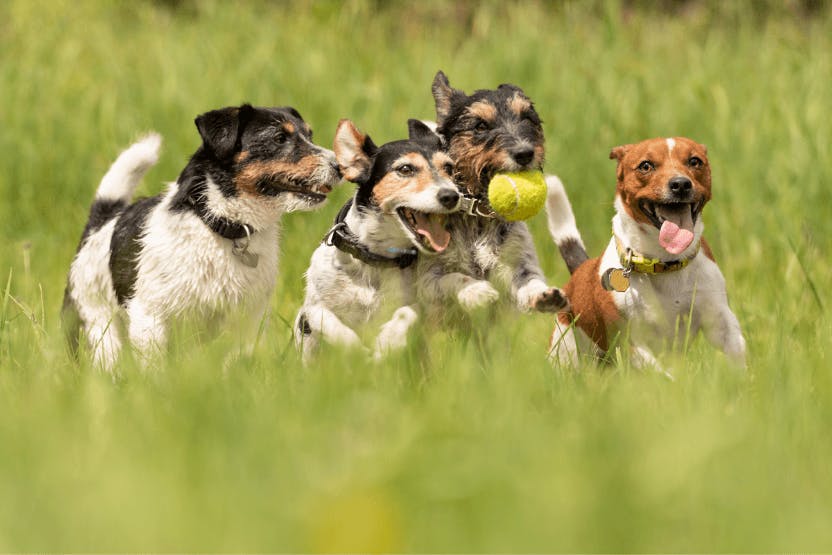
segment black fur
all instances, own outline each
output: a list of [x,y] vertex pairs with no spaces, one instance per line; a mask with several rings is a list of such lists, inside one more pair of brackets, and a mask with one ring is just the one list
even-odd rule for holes
[[[312,141],[311,131],[295,109],[289,107],[267,108],[254,107],[245,104],[237,108],[226,108],[208,112],[197,117],[195,123],[204,141],[178,177],[179,189],[171,204],[171,211],[192,210],[194,205],[188,198],[204,203],[204,193],[206,186],[206,176],[210,178],[226,198],[239,195],[234,177],[249,164],[271,160],[281,160],[295,164],[302,158],[314,152],[314,146],[303,140]],[[305,183],[271,175],[265,176],[257,185],[257,191],[265,196],[275,196],[285,191],[282,184],[291,189],[304,187]],[[295,129],[291,134],[283,126],[288,123]],[[245,153],[244,158],[236,159],[241,153]]]
[[124,210],[117,222],[111,240],[109,266],[116,295],[119,304],[123,305],[134,295],[137,272],[138,257],[141,250],[141,240],[149,212],[161,201],[161,196],[156,196],[139,200]]
[[570,274],[574,273],[577,268],[585,262],[589,258],[587,253],[580,241],[574,238],[567,238],[563,243],[558,246],[560,253],[566,264]]

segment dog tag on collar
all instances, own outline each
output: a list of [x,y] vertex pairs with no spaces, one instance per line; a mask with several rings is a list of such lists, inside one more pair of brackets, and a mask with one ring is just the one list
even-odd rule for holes
[[248,251],[249,240],[245,237],[244,240],[235,240],[232,244],[232,253],[240,259],[241,263],[248,267],[254,268],[257,267],[259,260],[259,255]]
[[629,288],[630,282],[629,277],[622,268],[610,268],[603,273],[601,279],[602,287],[608,291],[624,292]]

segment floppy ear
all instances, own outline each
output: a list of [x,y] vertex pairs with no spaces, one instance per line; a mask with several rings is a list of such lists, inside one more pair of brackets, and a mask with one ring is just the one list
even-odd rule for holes
[[437,72],[432,84],[432,92],[434,97],[436,110],[436,117],[438,126],[441,127],[450,114],[452,105],[452,99],[455,97],[465,96],[463,92],[452,88],[449,83],[447,76],[441,70]]
[[371,157],[376,153],[377,148],[370,137],[360,132],[349,119],[341,119],[336,130],[333,149],[343,176],[348,181],[360,183],[368,179],[371,166]]
[[430,146],[432,148],[441,149],[442,145],[441,137],[425,123],[416,119],[409,119],[408,121],[409,139],[415,141],[423,143]]
[[243,126],[243,121],[247,119],[253,109],[248,103],[239,107],[228,107],[207,112],[198,116],[195,120],[196,126],[203,140],[203,144],[208,151],[212,153],[219,159],[229,158],[234,152]]

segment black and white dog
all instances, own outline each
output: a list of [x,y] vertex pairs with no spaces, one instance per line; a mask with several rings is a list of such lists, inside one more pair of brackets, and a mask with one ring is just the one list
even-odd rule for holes
[[[245,105],[206,112],[194,120],[203,142],[166,193],[130,203],[134,190],[147,170],[157,162],[161,139],[152,133],[121,153],[100,183],[78,250],[70,268],[63,310],[65,328],[72,345],[78,346],[80,328],[84,331],[96,364],[109,369],[115,363],[122,345],[119,327],[125,327],[130,342],[144,356],[165,345],[170,320],[189,315],[213,320],[236,311],[256,328],[266,311],[277,273],[279,223],[282,213],[310,209],[320,204],[340,179],[334,153],[312,143],[312,131],[294,108],[261,108]],[[125,326],[118,321],[121,314],[126,315]]]
[[408,329],[419,319],[414,297],[413,265],[419,255],[432,255],[447,250],[451,237],[445,227],[448,214],[457,211],[461,196],[452,180],[453,168],[451,158],[444,152],[439,137],[424,124],[416,120],[409,121],[410,140],[393,141],[378,147],[349,120],[341,120],[336,133],[334,151],[344,177],[358,185],[356,195],[341,210],[333,227],[313,254],[307,276],[306,298],[295,322],[296,343],[306,362],[322,341],[343,346],[361,346],[361,341],[354,328],[367,321],[376,313],[384,299],[398,306],[389,321],[383,325],[375,343],[374,356],[379,359],[385,352],[406,346]]

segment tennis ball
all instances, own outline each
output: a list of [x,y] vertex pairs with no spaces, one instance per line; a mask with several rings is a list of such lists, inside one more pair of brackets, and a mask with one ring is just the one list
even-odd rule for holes
[[490,182],[488,190],[488,199],[491,206],[499,216],[506,220],[512,221],[523,220],[530,218],[539,212],[544,205],[547,195],[547,187],[542,172],[536,171],[526,171],[522,172],[509,172],[496,174]]

